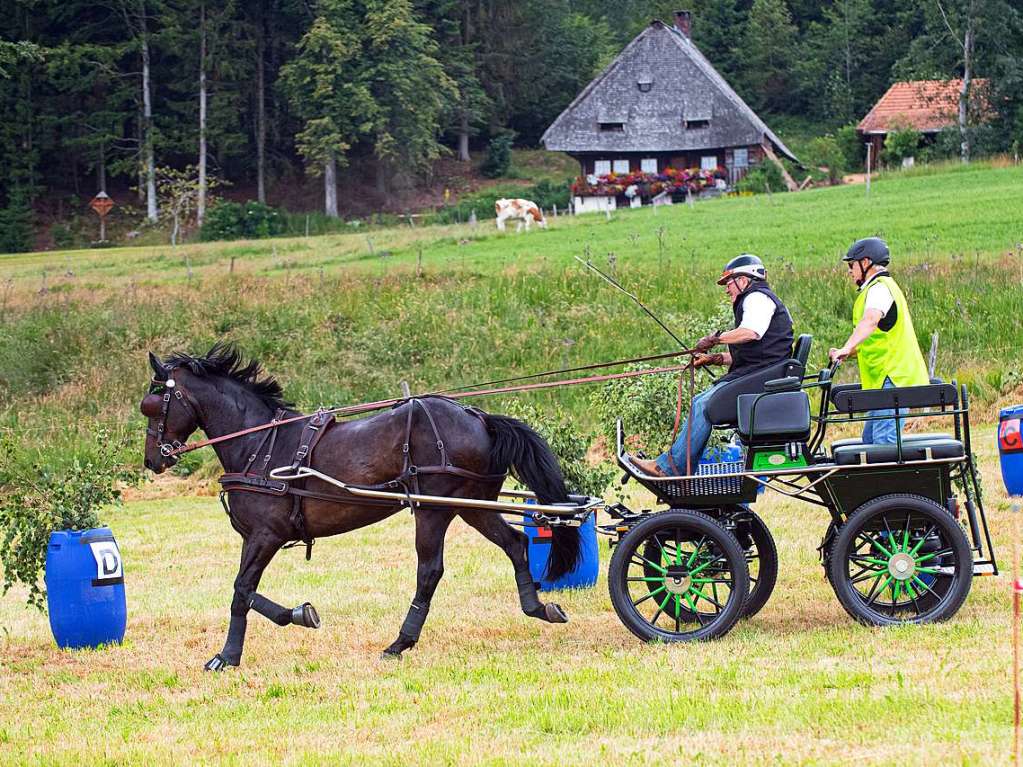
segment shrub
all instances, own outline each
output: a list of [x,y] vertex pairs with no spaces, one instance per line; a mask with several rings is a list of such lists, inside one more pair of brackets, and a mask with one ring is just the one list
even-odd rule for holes
[[833,183],[840,179],[845,169],[845,157],[840,145],[833,135],[829,134],[815,138],[810,142],[807,153],[807,161],[817,167],[826,167],[828,180]]
[[893,164],[901,163],[904,158],[915,156],[918,150],[921,136],[919,132],[910,127],[900,127],[887,134],[884,145],[883,159],[886,163]]
[[284,234],[286,225],[285,218],[277,209],[257,201],[249,201],[243,204],[232,202],[221,201],[210,208],[205,217],[199,238],[204,241],[238,239],[258,239]]
[[514,138],[514,132],[504,132],[494,136],[490,141],[486,156],[479,171],[487,178],[496,178],[506,175],[510,167],[512,156],[512,145]]
[[51,460],[30,461],[25,451],[19,448],[9,436],[0,440],[0,562],[4,575],[3,594],[18,583],[28,587],[27,603],[44,610],[45,591],[38,581],[44,568],[50,532],[61,530],[84,530],[99,526],[98,509],[120,500],[119,482],[136,482],[140,475],[137,470],[118,466],[118,452],[124,445],[110,439],[110,435],[101,432],[93,435],[92,444],[100,446],[91,453],[81,452],[60,465]]
[[858,132],[856,123],[852,123],[839,128],[835,133],[835,140],[843,156],[843,171],[848,172],[857,172],[865,168],[865,146]]
[[763,193],[768,191],[775,192],[783,192],[787,190],[780,171],[774,162],[765,161],[760,165],[750,170],[736,185],[736,191],[741,192]]
[[33,224],[33,212],[27,196],[23,191],[15,189],[11,194],[8,206],[0,211],[0,253],[26,252],[32,249],[34,237]]
[[580,434],[576,423],[559,407],[540,409],[534,405],[515,402],[509,409],[509,414],[527,423],[545,439],[558,460],[570,492],[594,496],[602,495],[616,473],[614,467],[608,463],[590,464],[587,460],[587,451],[597,435],[591,434]]

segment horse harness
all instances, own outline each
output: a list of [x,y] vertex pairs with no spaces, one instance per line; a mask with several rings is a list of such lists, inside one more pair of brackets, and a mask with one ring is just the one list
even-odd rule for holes
[[[394,501],[356,496],[352,494],[319,492],[305,489],[303,480],[281,480],[270,477],[271,463],[279,426],[275,425],[266,431],[256,450],[251,454],[242,472],[223,474],[219,480],[222,487],[220,500],[234,527],[238,530],[227,499],[227,494],[233,492],[252,492],[282,497],[290,494],[293,500],[290,520],[299,537],[284,548],[302,544],[306,545],[306,560],[310,559],[314,540],[308,533],[302,501],[309,498],[330,502],[392,508]],[[423,398],[410,398],[394,405],[393,409],[409,403],[402,446],[403,466],[401,473],[392,480],[372,485],[350,485],[354,488],[374,490],[401,490],[408,498],[403,504],[413,511],[426,504],[412,499],[413,494],[419,495],[419,476],[425,474],[446,474],[483,482],[503,482],[507,474],[482,474],[449,464],[445,446],[433,416]],[[298,447],[288,468],[291,473],[303,466],[310,466],[314,450],[324,435],[337,421],[332,413],[321,410],[308,419],[303,428]],[[429,422],[439,456],[439,464],[419,466],[414,462],[411,445],[414,412],[417,406],[422,409]],[[465,406],[466,411],[483,421],[482,411]],[[271,423],[283,420],[286,410],[278,409]],[[263,459],[258,471],[252,471],[261,455]]]

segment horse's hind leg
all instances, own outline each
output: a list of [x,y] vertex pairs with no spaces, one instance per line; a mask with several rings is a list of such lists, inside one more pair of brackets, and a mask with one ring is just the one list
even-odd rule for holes
[[539,599],[535,583],[529,571],[527,555],[527,538],[525,534],[512,528],[499,514],[481,511],[460,513],[466,522],[475,528],[490,541],[501,547],[512,562],[522,610],[526,615],[553,623],[563,623],[569,620],[561,607],[554,603],[542,603]]
[[427,509],[416,512],[416,549],[418,561],[416,593],[396,640],[383,653],[384,658],[398,658],[404,650],[409,649],[417,643],[427,616],[432,598],[443,574],[443,548],[446,531],[455,514],[445,509]]

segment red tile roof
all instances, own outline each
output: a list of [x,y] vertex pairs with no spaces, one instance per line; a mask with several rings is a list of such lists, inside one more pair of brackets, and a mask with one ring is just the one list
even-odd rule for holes
[[[911,127],[921,132],[934,132],[956,124],[959,92],[961,80],[925,80],[894,83],[858,125],[858,130],[864,133],[884,133],[899,127]],[[979,78],[971,82],[971,99],[974,92],[983,91],[987,86],[987,80]]]

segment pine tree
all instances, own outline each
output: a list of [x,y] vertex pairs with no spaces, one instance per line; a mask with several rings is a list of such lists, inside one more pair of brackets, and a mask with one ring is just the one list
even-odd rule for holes
[[793,63],[796,59],[798,35],[785,0],[754,0],[741,39],[741,46],[736,51],[736,56],[744,62],[744,71],[740,83],[743,96],[754,109],[776,112],[796,112],[796,99],[793,95]]

